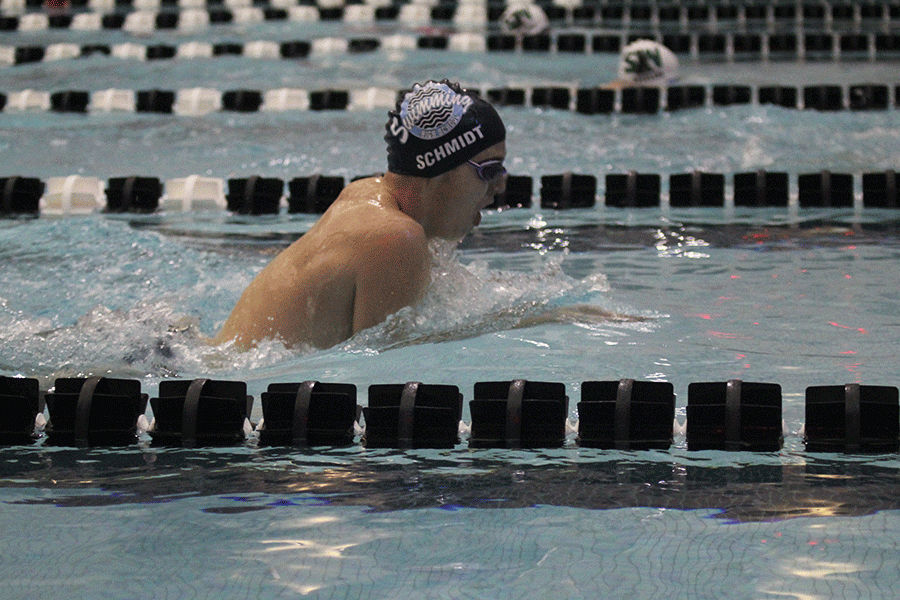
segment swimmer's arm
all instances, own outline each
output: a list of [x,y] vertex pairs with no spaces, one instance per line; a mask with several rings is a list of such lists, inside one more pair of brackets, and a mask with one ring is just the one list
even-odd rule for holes
[[421,300],[430,282],[430,256],[424,232],[417,226],[403,227],[373,235],[362,245],[360,252],[354,301],[353,334],[383,322],[390,315]]
[[388,346],[388,348],[397,348],[420,343],[434,343],[465,339],[482,335],[491,331],[516,330],[547,324],[571,324],[594,325],[608,323],[626,323],[654,321],[653,317],[626,314],[613,311],[594,305],[580,304],[546,309],[536,306],[518,306],[491,312],[476,322],[466,323],[456,328],[404,339]]
[[551,323],[572,323],[593,324],[613,322],[644,322],[652,319],[646,317],[615,312],[595,305],[579,304],[548,309],[536,315],[530,315],[524,316],[515,324],[514,328],[524,328]]

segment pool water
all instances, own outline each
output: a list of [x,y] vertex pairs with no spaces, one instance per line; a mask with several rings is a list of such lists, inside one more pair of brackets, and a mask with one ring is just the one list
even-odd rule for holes
[[[465,436],[450,450],[374,450],[355,442],[348,447],[299,450],[246,445],[214,449],[165,449],[142,442],[128,449],[78,449],[36,444],[0,449],[3,555],[0,559],[0,596],[6,598],[151,597],[248,598],[516,598],[633,596],[643,598],[895,598],[899,595],[900,463],[895,455],[857,456],[806,452],[801,435],[806,386],[852,383],[897,386],[900,236],[896,211],[797,209],[795,197],[790,209],[526,209],[491,212],[458,250],[436,247],[436,284],[423,303],[330,350],[290,350],[273,341],[246,353],[203,343],[219,329],[243,289],[273,256],[312,225],[312,216],[237,217],[221,212],[71,216],[0,220],[0,374],[37,377],[46,390],[57,377],[95,375],[136,378],[151,396],[164,379],[206,377],[246,381],[259,421],[259,396],[270,382],[315,380],[354,383],[365,405],[368,384],[416,381],[457,385],[464,396],[464,422],[475,382],[518,378],[565,383],[572,422],[583,381],[628,378],[674,383],[678,421],[683,426],[688,384],[737,378],[782,385],[786,436],[783,451],[769,453],[689,451],[680,433],[668,451],[610,451],[580,448],[571,433],[562,448],[539,450],[469,449]],[[898,111],[820,113],[749,105],[645,116],[590,117],[564,111],[504,107],[512,173],[538,176],[567,170],[598,175],[636,170],[666,175],[700,169],[728,174],[746,170],[865,172],[900,168]],[[195,173],[224,178],[255,174],[287,179],[319,172],[347,177],[384,170],[383,110],[331,113],[173,115],[0,113],[0,173],[35,176],[146,174],[168,179]],[[563,75],[558,57],[412,53],[310,58],[301,64],[221,58],[163,65],[98,58],[4,68],[7,89],[183,88],[207,82],[211,87],[402,88],[421,78],[451,76],[471,85],[597,84],[614,71],[614,56],[572,57]],[[689,82],[897,83],[896,64],[867,63],[684,65]],[[512,330],[516,316],[581,303],[645,318],[638,322],[575,321]],[[292,39],[313,33],[260,25],[206,34],[245,39]],[[77,41],[84,33],[11,34],[9,44],[46,43],[51,37]]]

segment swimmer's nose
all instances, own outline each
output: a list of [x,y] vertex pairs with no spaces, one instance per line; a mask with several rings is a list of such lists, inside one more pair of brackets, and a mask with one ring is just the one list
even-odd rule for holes
[[502,194],[506,189],[506,184],[508,177],[508,173],[504,173],[504,174],[496,178],[492,183],[494,188],[493,195]]

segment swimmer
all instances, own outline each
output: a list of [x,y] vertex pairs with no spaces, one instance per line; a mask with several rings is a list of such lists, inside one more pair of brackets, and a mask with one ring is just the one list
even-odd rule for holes
[[511,0],[499,19],[503,32],[512,34],[519,38],[529,35],[536,35],[545,32],[549,25],[549,19],[542,8],[530,0]]
[[618,69],[618,78],[600,86],[609,89],[615,89],[627,87],[647,87],[664,86],[673,83],[679,79],[679,61],[673,52],[659,43],[649,40],[638,40],[624,47],[621,52]]
[[289,346],[331,347],[383,321],[393,313],[422,299],[430,283],[431,256],[428,242],[434,238],[458,242],[481,221],[481,213],[506,186],[506,131],[501,119],[492,105],[445,79],[415,85],[401,96],[386,125],[388,170],[384,175],[351,182],[309,231],[281,253],[248,285],[215,340],[215,344],[233,341],[237,348],[248,349],[265,338],[277,338]]
[[70,13],[71,5],[70,0],[45,0],[42,5],[42,8],[48,16],[58,16],[67,15]]

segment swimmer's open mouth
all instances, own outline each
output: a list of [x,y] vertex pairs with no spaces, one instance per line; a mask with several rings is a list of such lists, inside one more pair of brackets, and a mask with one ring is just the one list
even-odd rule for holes
[[482,211],[487,209],[495,200],[496,196],[491,196],[483,203],[477,209],[473,218],[474,225],[477,226],[481,223],[482,219]]

